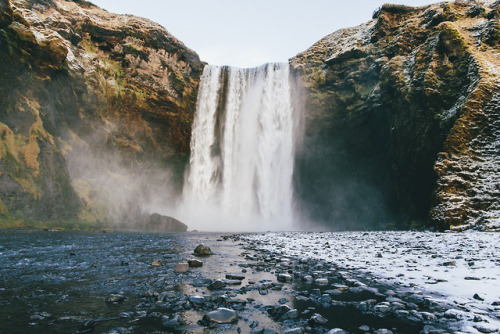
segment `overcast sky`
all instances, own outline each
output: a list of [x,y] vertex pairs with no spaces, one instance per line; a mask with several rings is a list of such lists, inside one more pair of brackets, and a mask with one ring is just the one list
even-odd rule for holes
[[[358,25],[371,19],[373,12],[387,0],[271,0],[95,0],[91,2],[111,12],[123,14],[132,14],[150,19],[162,25],[173,35],[199,54],[202,60],[214,65],[227,65],[241,67],[253,67],[269,62],[285,62],[296,54],[305,50],[321,38],[339,29]],[[416,6],[426,5],[438,1],[418,0],[395,0],[394,3]]]

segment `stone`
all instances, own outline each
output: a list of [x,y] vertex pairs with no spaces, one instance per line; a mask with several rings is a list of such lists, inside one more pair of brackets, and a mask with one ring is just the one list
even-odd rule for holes
[[384,329],[379,329],[374,332],[376,334],[392,334],[394,333],[390,330],[386,329],[382,328]]
[[441,263],[440,266],[456,266],[456,261],[446,261],[448,262]]
[[319,314],[317,313],[315,313],[308,321],[308,323],[312,326],[322,326],[327,324],[328,322],[328,320]]
[[191,259],[193,260],[189,260],[188,263],[190,267],[195,268],[201,267],[203,266],[203,262],[195,259]]
[[347,332],[342,329],[338,328],[334,328],[327,332],[327,334],[347,334]]
[[475,324],[473,327],[478,331],[481,333],[498,333],[500,329],[491,324],[485,323],[481,323],[479,324]]
[[121,303],[125,300],[125,296],[122,294],[110,294],[105,300],[106,303],[115,304]]
[[280,333],[282,334],[303,334],[304,332],[301,327],[297,327],[295,328],[285,329],[285,330]]
[[277,280],[280,282],[286,283],[287,282],[291,282],[292,280],[292,276],[288,274],[280,274],[277,276]]
[[480,301],[484,301],[484,297],[483,299],[479,294],[475,293],[473,297],[475,299]]
[[219,280],[214,280],[208,285],[208,289],[213,291],[214,290],[218,290],[222,289],[226,287],[226,283],[223,282],[225,281]]
[[202,243],[195,248],[194,253],[196,255],[202,256],[213,255],[213,253],[209,247]]
[[268,314],[274,319],[276,320],[282,317],[283,315],[292,310],[288,305],[279,305],[272,307],[267,310]]
[[291,319],[295,319],[297,318],[299,314],[297,309],[292,309],[281,316],[280,321],[291,320]]
[[385,304],[379,304],[374,307],[374,311],[382,313],[385,313],[390,312],[390,306]]
[[327,278],[319,278],[315,280],[315,283],[318,285],[328,285],[329,282]]
[[233,323],[238,321],[238,313],[233,310],[225,308],[219,308],[216,310],[208,313],[204,315],[203,319],[210,322],[213,322],[221,324]]
[[158,259],[154,259],[151,264],[151,266],[162,266],[162,261]]
[[177,264],[174,270],[175,273],[185,273],[189,271],[189,264],[187,263],[181,263]]
[[147,231],[156,232],[183,232],[187,231],[188,226],[184,224],[176,219],[172,217],[166,216],[161,215],[157,213],[153,213],[149,218],[148,222],[146,227]]
[[199,295],[194,295],[196,296],[190,296],[189,299],[190,302],[196,305],[201,305],[205,302],[205,298],[204,297]]
[[245,279],[245,276],[239,275],[230,274],[226,274],[226,279],[236,280],[240,280],[240,281]]
[[176,314],[169,318],[165,316],[162,317],[162,326],[166,328],[175,328],[180,326],[184,324],[184,321],[179,314]]

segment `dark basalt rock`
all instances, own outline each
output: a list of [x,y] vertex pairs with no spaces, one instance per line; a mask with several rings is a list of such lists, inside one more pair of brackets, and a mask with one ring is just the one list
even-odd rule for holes
[[225,308],[218,308],[217,310],[210,312],[205,315],[204,315],[203,319],[209,322],[213,322],[221,324],[232,323],[237,322],[239,317],[237,313],[233,310]]
[[213,253],[210,248],[206,245],[204,244],[200,244],[195,248],[194,253],[196,255],[202,256],[213,255]]
[[188,226],[174,218],[167,216],[165,216],[155,213],[150,216],[150,217],[146,227],[147,231],[160,232],[183,232],[187,231]]

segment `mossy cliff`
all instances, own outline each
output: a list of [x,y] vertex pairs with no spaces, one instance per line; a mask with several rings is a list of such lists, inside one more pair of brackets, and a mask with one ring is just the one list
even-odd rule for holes
[[[103,206],[102,198],[95,195],[98,186],[106,187],[108,183],[89,174],[97,169],[103,172],[100,178],[131,179],[137,174],[148,175],[155,168],[168,166],[172,169],[169,182],[173,188],[182,184],[181,176],[189,151],[190,134],[199,80],[203,66],[197,55],[172,36],[162,27],[148,20],[128,15],[111,14],[83,0],[0,0],[0,221],[11,226],[20,226],[39,221],[83,221],[104,222],[110,217],[99,205]],[[127,175],[116,175],[118,170]]]
[[498,229],[500,225],[500,185],[499,181],[500,151],[500,43],[499,2],[456,1],[422,7],[384,5],[375,12],[373,20],[358,27],[341,30],[326,37],[304,52],[291,59],[291,65],[303,79],[305,102],[305,137],[297,158],[295,182],[301,207],[313,220],[330,221],[344,228],[358,228],[370,222],[373,227],[393,226],[402,228],[434,225],[439,229],[476,227],[480,229]]

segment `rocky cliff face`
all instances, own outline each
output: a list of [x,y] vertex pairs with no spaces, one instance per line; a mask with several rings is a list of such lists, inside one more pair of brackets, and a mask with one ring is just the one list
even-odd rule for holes
[[[111,14],[83,0],[0,0],[0,220],[12,227],[27,221],[81,220],[99,222],[110,218],[106,202],[118,192],[121,196],[117,210],[127,215],[137,209],[137,202],[144,199],[154,203],[155,192],[138,193],[134,191],[143,188],[146,176],[150,184],[172,187],[171,194],[176,192],[189,151],[190,129],[196,102],[197,89],[203,65],[196,54],[172,36],[162,27],[148,20],[132,16]],[[156,174],[156,167],[163,170],[166,165],[174,168],[168,173]]]
[[374,20],[358,27],[342,30],[326,37],[291,60],[291,65],[303,78],[306,99],[305,126],[306,132],[302,149],[297,157],[296,184],[302,208],[313,220],[332,221],[344,228],[356,228],[370,222],[375,227],[386,226],[411,227],[431,223],[441,229],[476,227],[482,229],[498,229],[500,225],[500,185],[499,172],[500,142],[499,65],[500,45],[499,2],[457,1],[416,8],[384,4],[374,15]]

